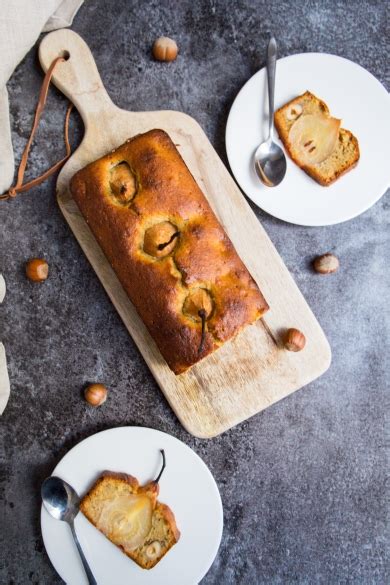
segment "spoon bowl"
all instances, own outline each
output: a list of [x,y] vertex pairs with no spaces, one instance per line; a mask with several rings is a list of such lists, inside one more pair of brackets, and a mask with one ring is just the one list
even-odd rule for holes
[[286,158],[282,149],[274,142],[270,140],[265,141],[257,149],[254,156],[255,169],[259,177],[264,184],[270,187],[277,186],[283,179],[285,175],[287,166]]
[[254,158],[255,170],[260,179],[266,186],[271,187],[279,185],[284,178],[286,172],[287,164],[286,158],[284,153],[280,146],[275,143],[273,139],[274,133],[274,96],[277,50],[277,46],[275,38],[271,37],[267,50],[267,74],[268,86],[269,108],[269,135],[267,140],[260,144],[255,153]]
[[73,487],[59,477],[52,476],[46,479],[42,485],[41,490],[41,495],[44,506],[51,516],[52,516],[56,519],[67,522],[74,520],[79,510],[80,499]]

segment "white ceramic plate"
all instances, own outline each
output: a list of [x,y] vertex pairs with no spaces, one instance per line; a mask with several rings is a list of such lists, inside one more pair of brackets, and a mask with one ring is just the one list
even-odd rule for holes
[[353,218],[370,208],[384,193],[390,185],[390,99],[388,93],[378,80],[362,67],[346,59],[328,54],[309,53],[293,55],[277,61],[276,76],[275,110],[291,99],[309,90],[326,102],[333,116],[342,119],[342,126],[352,131],[358,138],[361,156],[357,167],[328,187],[322,187],[309,177],[288,158],[287,173],[283,182],[276,188],[265,187],[259,181],[253,167],[253,154],[257,147],[268,136],[268,101],[266,72],[263,68],[245,84],[235,99],[229,115],[226,131],[226,148],[230,165],[236,179],[243,191],[256,205],[277,218],[300,225],[317,226],[336,224]]
[[[218,488],[207,466],[190,448],[176,438],[156,430],[134,427],[124,427],[108,430],[94,435],[75,446],[60,462],[52,473],[68,481],[81,496],[102,471],[107,470],[124,472],[133,475],[143,484],[155,477],[161,465],[160,449],[165,449],[167,465],[160,482],[159,500],[172,507],[181,536],[179,541],[152,570],[142,569],[105,538],[80,512],[76,518],[75,527],[86,557],[99,585],[117,585],[121,584],[148,585],[196,585],[208,571],[218,551],[223,530],[223,512]],[[42,506],[41,517],[42,534],[47,553],[56,570],[67,585],[87,585],[87,579],[67,525],[52,518]]]

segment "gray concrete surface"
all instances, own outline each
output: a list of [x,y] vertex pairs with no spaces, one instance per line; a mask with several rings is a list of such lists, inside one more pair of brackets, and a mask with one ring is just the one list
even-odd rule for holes
[[[390,579],[386,550],[387,508],[385,432],[389,363],[389,198],[383,197],[374,207],[352,222],[325,228],[304,228],[286,224],[254,209],[327,333],[333,350],[333,365],[322,378],[213,441],[196,440],[185,432],[170,409],[58,209],[52,180],[9,203],[0,203],[0,271],[4,273],[9,292],[0,311],[1,337],[7,348],[12,388],[10,403],[0,420],[1,446],[1,496],[5,505],[1,512],[0,583],[54,585],[61,582],[49,562],[42,543],[39,520],[41,481],[72,446],[94,432],[120,425],[142,425],[166,431],[188,443],[207,463],[217,480],[224,504],[225,528],[219,553],[203,585],[322,584],[386,584]],[[73,29],[83,36],[92,49],[103,80],[115,102],[128,110],[179,109],[198,119],[225,163],[224,129],[229,109],[239,88],[264,62],[264,48],[270,30],[278,37],[281,56],[306,51],[328,51],[356,61],[389,87],[388,49],[389,37],[387,3],[377,0],[357,2],[251,1],[113,2],[88,0],[76,17]],[[29,130],[42,76],[34,47],[9,82],[14,146],[18,160]],[[62,154],[62,129],[65,99],[53,89],[28,169],[33,177]],[[166,66],[151,61],[150,44],[161,34],[174,36],[182,50],[176,63]],[[87,381],[105,381],[112,390],[105,407],[93,411],[82,401],[81,390]],[[40,286],[27,282],[22,268],[30,256],[46,256],[51,270],[49,281]],[[339,273],[322,279],[309,269],[312,256],[330,250],[341,258]],[[72,123],[73,144],[77,144],[83,132],[79,118]],[[378,131],[380,122],[373,117],[373,131]]]

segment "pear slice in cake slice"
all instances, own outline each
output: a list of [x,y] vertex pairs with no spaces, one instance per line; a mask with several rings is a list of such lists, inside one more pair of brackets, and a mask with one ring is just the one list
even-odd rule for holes
[[126,494],[115,498],[106,502],[103,506],[100,514],[97,520],[96,527],[102,532],[116,545],[122,547],[125,552],[131,552],[137,548],[144,542],[150,531],[152,526],[153,500],[145,494]]
[[292,158],[297,160],[301,167],[320,163],[327,159],[335,149],[337,142],[341,124],[341,120],[328,116],[324,116],[320,114],[309,114],[300,116],[291,127],[288,137]]
[[80,509],[92,524],[142,568],[149,569],[156,565],[168,551],[179,539],[180,533],[176,525],[175,517],[169,507],[157,501],[159,486],[157,481],[152,481],[141,487],[136,478],[127,474],[105,471],[81,501]]

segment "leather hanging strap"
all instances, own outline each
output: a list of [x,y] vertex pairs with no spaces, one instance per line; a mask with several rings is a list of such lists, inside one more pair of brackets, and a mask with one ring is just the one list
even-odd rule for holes
[[16,184],[10,188],[7,192],[0,196],[0,200],[6,200],[10,198],[14,198],[17,194],[27,191],[33,187],[38,185],[55,172],[64,164],[71,154],[71,147],[69,141],[69,119],[73,104],[69,104],[66,114],[64,132],[64,139],[66,150],[66,156],[47,170],[41,175],[24,184],[23,181],[28,159],[29,152],[42,114],[45,106],[51,79],[55,68],[58,62],[65,61],[64,57],[57,57],[51,64],[45,75],[42,85],[36,110],[33,124],[30,136],[27,142],[22,155],[18,171]]

